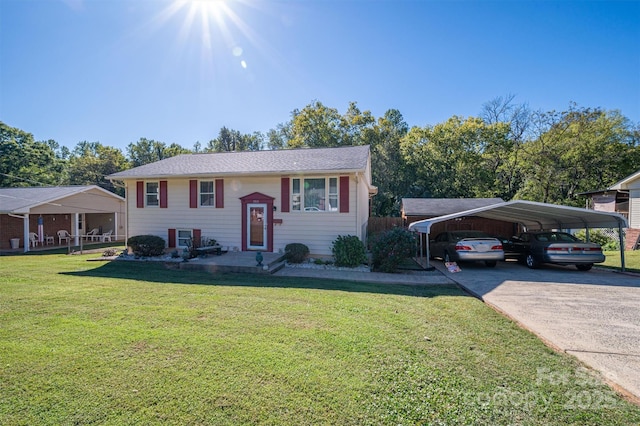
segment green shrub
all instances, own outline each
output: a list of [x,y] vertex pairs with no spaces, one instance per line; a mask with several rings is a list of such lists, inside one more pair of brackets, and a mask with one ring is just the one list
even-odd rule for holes
[[384,272],[395,272],[398,266],[402,263],[404,259],[412,257],[416,249],[416,238],[414,233],[402,228],[398,227],[380,234],[373,242],[371,249],[374,269]]
[[144,257],[153,256],[158,256],[163,254],[165,246],[165,241],[163,238],[153,235],[140,235],[138,236],[130,237],[127,242],[128,245],[132,250],[135,255]]
[[306,258],[309,254],[309,248],[305,245],[301,243],[291,243],[285,246],[285,257],[288,262],[293,263],[302,263]]
[[[610,250],[612,251],[619,250],[619,241],[615,238],[609,236],[600,230],[593,230],[593,229],[589,231],[589,241],[597,244],[601,245],[604,251]],[[580,230],[575,232],[575,236],[583,241],[587,241],[586,234],[586,230]]]
[[366,257],[364,244],[362,242],[357,236],[348,235],[346,236],[338,236],[336,240],[332,244],[332,252],[337,266],[354,267],[366,262],[367,258]]

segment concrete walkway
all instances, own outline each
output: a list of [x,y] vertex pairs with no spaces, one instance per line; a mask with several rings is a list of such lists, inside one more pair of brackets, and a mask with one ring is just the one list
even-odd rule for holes
[[640,404],[640,276],[593,268],[590,272],[581,272],[572,267],[560,267],[545,265],[540,269],[532,270],[522,265],[509,262],[500,262],[496,268],[487,268],[476,265],[463,265],[460,273],[447,273],[442,262],[434,261],[433,265],[464,288],[538,336],[549,345],[557,350],[573,355],[587,365],[600,372],[604,380],[635,403]]

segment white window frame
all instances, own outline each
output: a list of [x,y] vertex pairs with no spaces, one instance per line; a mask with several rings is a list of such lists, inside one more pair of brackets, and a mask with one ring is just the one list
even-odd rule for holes
[[[160,182],[158,181],[146,181],[145,184],[145,206],[148,207],[159,207],[160,205]],[[150,192],[148,191],[149,187],[149,184],[156,184],[157,192]],[[149,196],[155,194],[156,204],[149,204]]]
[[[204,208],[215,207],[215,180],[199,180],[198,183],[198,206]],[[202,192],[202,183],[211,183],[212,188],[212,192]],[[211,195],[212,204],[202,204],[202,195]]]
[[[291,201],[290,211],[294,212],[315,213],[335,213],[339,212],[340,192],[339,178],[336,176],[304,176],[300,177],[291,178]],[[325,184],[324,191],[325,209],[321,210],[313,207],[305,207],[305,195],[304,184],[305,180],[316,180],[318,179],[325,179]],[[335,192],[331,192],[331,183],[332,179],[335,183]],[[335,201],[335,207],[331,207],[331,201]]]
[[[176,229],[176,246],[180,248],[187,248],[188,244],[188,240],[194,239],[193,238],[193,230],[191,229]],[[188,236],[184,235],[181,236],[181,233],[188,233]],[[181,243],[181,239],[183,243],[182,245]]]

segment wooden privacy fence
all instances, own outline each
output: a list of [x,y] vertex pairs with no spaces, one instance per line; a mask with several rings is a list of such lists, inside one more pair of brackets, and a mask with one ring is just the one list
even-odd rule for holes
[[377,234],[394,228],[395,227],[402,227],[404,226],[402,217],[369,217],[368,224],[367,233],[369,236]]

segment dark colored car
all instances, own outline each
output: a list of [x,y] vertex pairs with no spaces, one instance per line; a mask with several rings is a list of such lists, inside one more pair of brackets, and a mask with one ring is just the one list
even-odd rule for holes
[[480,231],[469,231],[450,231],[441,233],[436,236],[434,240],[430,241],[430,257],[437,257],[442,259],[446,262],[455,261],[484,261],[487,266],[494,267],[499,260],[504,260],[504,254],[501,242],[485,233]]
[[528,232],[512,238],[506,242],[502,241],[506,258],[514,257],[526,263],[529,268],[536,268],[542,263],[548,263],[564,265],[575,265],[580,271],[587,271],[591,269],[594,263],[604,262],[605,257],[599,244],[585,242],[566,232],[543,231],[541,232]]

